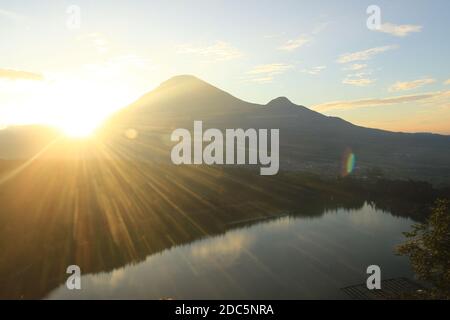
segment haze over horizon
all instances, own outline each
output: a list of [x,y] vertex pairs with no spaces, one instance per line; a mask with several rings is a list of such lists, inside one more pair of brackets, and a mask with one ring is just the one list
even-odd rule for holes
[[[289,1],[275,9],[270,3],[250,1],[240,5],[236,2],[178,1],[175,7],[162,1],[122,3],[92,3],[82,0],[75,3],[44,1],[30,5],[0,1],[0,36],[8,40],[1,43],[2,60],[0,66],[0,128],[17,124],[48,124],[63,128],[66,132],[91,131],[113,112],[126,106],[174,75],[192,74],[245,101],[264,104],[279,96],[286,96],[294,103],[331,116],[336,116],[357,125],[399,132],[426,132],[450,134],[450,77],[449,69],[450,44],[444,40],[450,23],[445,16],[450,8],[448,1],[434,1],[432,5],[419,1],[377,1],[381,10],[382,26],[380,30],[371,30],[366,27],[368,1],[349,1],[343,4],[327,1],[317,4],[311,1]],[[79,12],[79,26],[72,19]]]

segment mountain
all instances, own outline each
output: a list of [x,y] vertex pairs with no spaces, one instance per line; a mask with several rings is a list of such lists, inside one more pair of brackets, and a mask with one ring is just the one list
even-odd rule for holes
[[[302,106],[294,104],[287,97],[279,97],[264,105],[246,102],[193,76],[183,75],[171,78],[127,107],[112,115],[97,132],[99,138],[103,143],[89,146],[89,151],[83,151],[83,155],[131,158],[140,161],[153,161],[169,163],[171,149],[175,143],[170,140],[170,135],[175,128],[184,128],[192,130],[194,120],[203,120],[203,128],[217,128],[222,130],[230,128],[280,129],[280,170],[300,170],[335,176],[340,174],[343,163],[343,157],[351,151],[356,157],[356,168],[354,173],[363,176],[372,171],[390,178],[420,179],[437,183],[450,183],[450,136],[425,133],[398,133],[357,126],[339,118],[326,116]],[[0,131],[0,159],[22,158],[31,156],[57,137],[57,133],[53,130],[36,127],[16,127]],[[54,154],[66,155],[70,154],[65,146]]]
[[20,126],[13,126],[0,130],[0,159],[26,159],[36,154],[42,150],[59,136],[61,134],[56,130],[49,127],[38,125],[24,125]]
[[[342,165],[342,157],[349,149],[355,155],[357,171],[362,175],[374,168],[388,177],[421,179],[431,181],[450,182],[450,136],[425,133],[398,133],[356,126],[339,118],[326,116],[302,106],[294,104],[287,97],[279,97],[264,105],[245,102],[193,76],[184,75],[174,77],[162,83],[159,87],[143,96],[134,103],[118,112],[108,121],[103,130],[115,150],[123,149],[122,154],[132,155],[147,159],[170,159],[170,150],[174,143],[169,140],[171,132],[176,128],[192,129],[194,120],[203,120],[203,128],[257,128],[278,128],[280,132],[280,170],[305,170],[332,175],[339,175]],[[131,141],[126,134],[130,129],[137,134],[136,141]],[[125,150],[133,144],[131,153]]]

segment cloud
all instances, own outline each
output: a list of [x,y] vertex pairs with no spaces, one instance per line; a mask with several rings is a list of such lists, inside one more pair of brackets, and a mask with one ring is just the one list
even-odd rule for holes
[[226,61],[236,59],[241,57],[242,53],[237,49],[231,46],[229,43],[221,41],[217,41],[213,44],[208,46],[202,47],[197,47],[189,45],[182,45],[178,47],[178,54],[193,54],[211,58],[216,61]]
[[274,63],[272,64],[260,65],[255,67],[251,70],[246,73],[248,74],[279,74],[284,72],[290,69],[294,66],[281,63]]
[[450,97],[450,91],[444,91],[440,92],[432,92],[423,94],[399,96],[395,97],[366,99],[349,101],[339,101],[326,103],[317,105],[313,107],[314,110],[324,112],[322,111],[339,110],[348,110],[368,107],[385,106],[409,103],[418,102],[425,104],[429,103],[440,104],[448,104]]
[[246,72],[247,77],[244,79],[254,82],[263,83],[267,83],[272,81],[275,75],[281,74],[293,68],[295,66],[282,63],[275,63],[271,64],[260,65],[256,66],[249,71]]
[[375,82],[375,79],[371,79],[367,77],[373,73],[369,70],[363,70],[360,72],[356,73],[347,75],[347,76],[342,82],[342,83],[355,86],[364,87],[362,86],[367,86]]
[[267,34],[263,36],[263,38],[268,39],[280,38],[281,37],[285,35],[285,32],[280,32],[282,33]]
[[77,37],[77,41],[78,40],[85,43],[89,46],[93,48],[100,54],[105,54],[109,52],[110,48],[109,41],[106,36],[101,33],[95,32],[92,33],[84,34]]
[[273,81],[273,77],[271,76],[268,76],[264,77],[259,77],[251,78],[247,79],[247,80],[258,83],[271,83]]
[[446,85],[450,85],[450,79],[449,79],[445,81],[444,84]]
[[261,83],[269,83],[273,81],[274,76],[281,74],[293,68],[295,66],[282,63],[273,63],[271,64],[259,65],[246,72],[246,77],[244,77],[244,80]]
[[322,71],[326,69],[326,66],[317,66],[309,69],[305,69],[301,70],[301,72],[310,74],[311,75],[317,75],[321,73]]
[[295,39],[291,39],[286,41],[284,44],[279,47],[278,46],[278,50],[289,51],[293,51],[311,42],[315,36],[322,32],[324,30],[329,26],[330,22],[323,22],[321,23],[316,25],[309,34],[304,34]]
[[256,239],[254,235],[235,232],[231,232],[212,240],[211,242],[199,242],[197,245],[192,247],[191,255],[197,259],[205,259],[207,262],[213,259],[221,265],[232,265],[252,246]]
[[315,35],[320,33],[328,27],[331,23],[329,22],[324,22],[322,23],[321,23],[315,26],[311,33]]
[[24,17],[12,11],[1,9],[0,10],[0,17],[2,17],[15,21],[21,21],[25,18]]
[[349,78],[345,78],[342,82],[344,84],[346,84],[361,87],[367,86],[371,84],[376,81],[374,79],[364,78],[359,78],[353,79]]
[[132,54],[125,54],[111,57],[100,62],[92,63],[83,65],[79,70],[81,72],[91,79],[95,78],[102,82],[105,79],[118,77],[118,78],[122,77],[126,74],[131,72],[136,75],[141,72],[149,72],[154,71],[160,67],[153,63],[151,59],[131,53]]
[[412,81],[406,82],[397,82],[389,88],[390,93],[391,92],[404,91],[415,89],[423,86],[429,84],[436,82],[436,80],[431,78],[427,78],[423,79],[420,79]]
[[289,40],[283,45],[277,48],[280,50],[288,51],[292,51],[297,49],[303,46],[311,41],[311,39],[305,36],[300,36],[299,38],[291,40]]
[[40,74],[30,72],[26,71],[15,70],[7,69],[0,69],[0,78],[4,78],[10,80],[33,80],[40,81],[44,79],[42,75]]
[[390,34],[399,37],[404,37],[414,32],[416,33],[422,31],[423,27],[419,25],[397,25],[390,23],[383,23],[379,29],[375,29],[375,31],[377,31]]
[[349,66],[344,70],[354,71],[357,71],[367,68],[367,64],[353,64]]
[[381,53],[397,48],[397,46],[391,45],[389,46],[385,46],[377,47],[357,52],[344,54],[339,57],[337,61],[337,62],[342,64],[344,63],[348,63],[356,61],[362,61],[369,60],[379,53]]

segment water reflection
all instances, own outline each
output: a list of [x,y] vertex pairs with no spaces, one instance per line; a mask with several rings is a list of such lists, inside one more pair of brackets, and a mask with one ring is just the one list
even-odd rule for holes
[[[98,160],[94,158],[75,161],[35,161],[17,176],[0,187],[0,299],[43,298],[67,280],[66,268],[70,265],[79,265],[84,274],[95,274],[100,291],[105,280],[118,286],[125,281],[133,282],[127,289],[119,290],[121,297],[151,297],[204,297],[210,287],[209,297],[273,297],[273,293],[284,292],[287,297],[309,297],[311,293],[307,282],[313,280],[296,276],[297,284],[288,279],[289,270],[299,270],[300,274],[308,274],[316,269],[323,281],[316,285],[327,288],[337,280],[329,279],[327,271],[335,261],[358,262],[358,255],[345,256],[348,246],[369,239],[374,243],[368,247],[385,244],[390,237],[383,232],[396,225],[394,215],[407,216],[414,201],[401,202],[380,198],[370,202],[379,207],[387,208],[390,213],[368,214],[366,194],[359,192],[360,188],[296,173],[282,173],[272,177],[264,177],[252,171],[211,167],[193,167],[187,168],[122,161]],[[128,271],[115,271],[132,263],[143,275],[130,277]],[[83,294],[107,298],[111,293],[97,294],[93,284],[90,289],[81,290]],[[289,259],[295,262],[300,258],[309,263],[289,266],[276,262]],[[396,232],[396,238],[409,229],[406,222]],[[138,265],[145,260],[154,265],[149,272],[147,267]],[[283,287],[289,285],[296,288],[289,291]],[[100,152],[101,148],[96,148],[88,153]]]
[[287,216],[235,230],[229,231],[224,234],[176,247],[148,257],[144,262],[117,269],[111,272],[82,276],[82,291],[68,291],[65,286],[60,286],[48,295],[49,299],[60,298],[119,299],[158,299],[163,298],[186,299],[251,299],[302,299],[347,298],[339,289],[352,284],[364,283],[367,277],[365,271],[368,265],[376,264],[381,267],[383,278],[406,276],[412,276],[407,259],[393,255],[393,247],[402,241],[401,231],[408,230],[413,221],[407,218],[396,217],[365,204],[362,208],[355,210],[340,209],[326,212],[319,218],[297,217]]

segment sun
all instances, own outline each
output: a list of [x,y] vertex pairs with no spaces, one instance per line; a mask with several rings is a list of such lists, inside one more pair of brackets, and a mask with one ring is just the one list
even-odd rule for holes
[[63,125],[65,126],[60,126],[61,131],[67,136],[71,138],[87,138],[93,135],[94,130],[95,132],[95,127],[88,125],[77,123],[73,123],[75,124]]
[[71,138],[82,139],[91,137],[94,133],[96,129],[100,126],[103,121],[98,115],[96,118],[95,114],[86,112],[79,113],[73,113],[69,116],[63,119],[58,121],[56,125],[63,134]]
[[[96,131],[112,114],[130,103],[135,97],[131,90],[118,85],[113,82],[101,81],[94,77],[92,79],[85,77],[80,78],[67,76],[62,75],[54,80],[46,82],[36,89],[37,92],[35,100],[30,100],[26,99],[18,105],[17,114],[12,113],[11,117],[16,118],[18,123],[36,123],[55,128],[67,137],[71,138],[80,139],[90,138]],[[38,106],[30,110],[29,105]],[[29,112],[23,112],[24,109]]]

